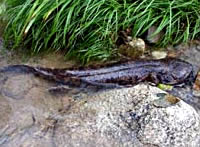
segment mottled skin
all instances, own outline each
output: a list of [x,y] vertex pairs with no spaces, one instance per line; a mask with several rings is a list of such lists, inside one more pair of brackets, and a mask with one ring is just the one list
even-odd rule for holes
[[25,65],[13,65],[1,68],[0,72],[10,72],[8,71],[32,73],[36,75],[41,76],[46,79],[50,79],[63,84],[67,84],[77,86],[85,85],[86,84],[104,87],[118,87],[131,86],[139,83],[140,82],[148,81],[156,84],[160,83],[172,85],[177,85],[191,83],[194,81],[195,77],[193,74],[193,69],[192,65],[184,61],[177,59],[171,59],[150,60],[143,60],[135,61],[119,64],[112,65],[108,67],[105,67],[97,69],[54,69],[38,67],[33,67]]

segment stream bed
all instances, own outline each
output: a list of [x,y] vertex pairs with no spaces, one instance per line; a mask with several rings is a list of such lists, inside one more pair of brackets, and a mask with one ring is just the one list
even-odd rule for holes
[[[37,77],[31,74],[24,74],[11,73],[7,74],[0,74],[0,146],[4,147],[20,147],[18,146],[26,147],[54,147],[59,146],[63,147],[74,146],[85,146],[89,147],[96,146],[121,146],[120,141],[114,137],[107,137],[95,131],[89,124],[95,121],[91,115],[95,113],[90,109],[86,111],[82,107],[87,101],[89,99],[90,95],[73,90],[67,93],[55,94],[49,93],[48,89],[51,87],[56,86],[56,84]],[[76,64],[72,62],[67,62],[62,58],[62,54],[58,53],[55,53],[38,57],[34,57],[30,59],[23,59],[23,56],[12,51],[4,50],[2,44],[2,40],[0,40],[0,67],[15,64],[26,64],[34,66],[52,67],[61,68],[71,67]],[[178,46],[177,49],[184,49],[184,52],[178,57],[195,65],[195,67],[200,68],[200,43],[196,42],[186,45]],[[181,98],[187,103],[191,104],[200,113],[200,97],[192,95],[191,89],[187,87],[185,88],[175,88],[171,93]]]

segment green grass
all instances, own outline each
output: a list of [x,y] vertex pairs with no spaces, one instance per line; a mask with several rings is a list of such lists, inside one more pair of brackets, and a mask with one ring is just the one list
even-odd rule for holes
[[200,2],[196,0],[187,1],[189,0],[141,0],[7,0],[7,8],[6,15],[9,21],[5,32],[4,38],[8,44],[13,40],[13,48],[17,48],[20,46],[26,46],[34,53],[38,53],[42,51],[61,50],[66,51],[66,57],[73,57],[85,63],[91,60],[108,60],[115,52],[116,47],[115,43],[118,38],[118,32],[127,28],[132,28],[132,37],[137,37],[142,35],[153,25],[159,27],[153,35],[163,31],[165,34],[158,45],[163,46],[170,44],[175,44],[197,38],[200,36]]

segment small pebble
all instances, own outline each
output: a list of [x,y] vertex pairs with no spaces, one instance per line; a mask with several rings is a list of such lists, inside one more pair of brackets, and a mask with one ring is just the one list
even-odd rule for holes
[[153,51],[152,54],[153,58],[156,59],[161,59],[166,57],[167,56],[167,52],[165,51]]

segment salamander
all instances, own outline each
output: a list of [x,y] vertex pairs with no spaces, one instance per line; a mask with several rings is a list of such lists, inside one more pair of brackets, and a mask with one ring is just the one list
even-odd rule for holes
[[12,65],[0,68],[0,72],[17,72],[32,73],[37,76],[40,76],[46,79],[55,81],[64,85],[68,85],[79,86],[87,84],[96,86],[105,87],[125,87],[132,86],[145,81],[151,82],[157,84],[159,83],[171,85],[177,85],[190,83],[194,82],[195,76],[193,70],[193,66],[189,63],[179,59],[165,58],[167,59],[153,60],[145,60],[131,61],[124,63],[116,64],[96,69],[92,68],[88,69],[89,68],[75,69],[71,68],[61,69],[56,69],[39,67],[35,67],[27,65]]

